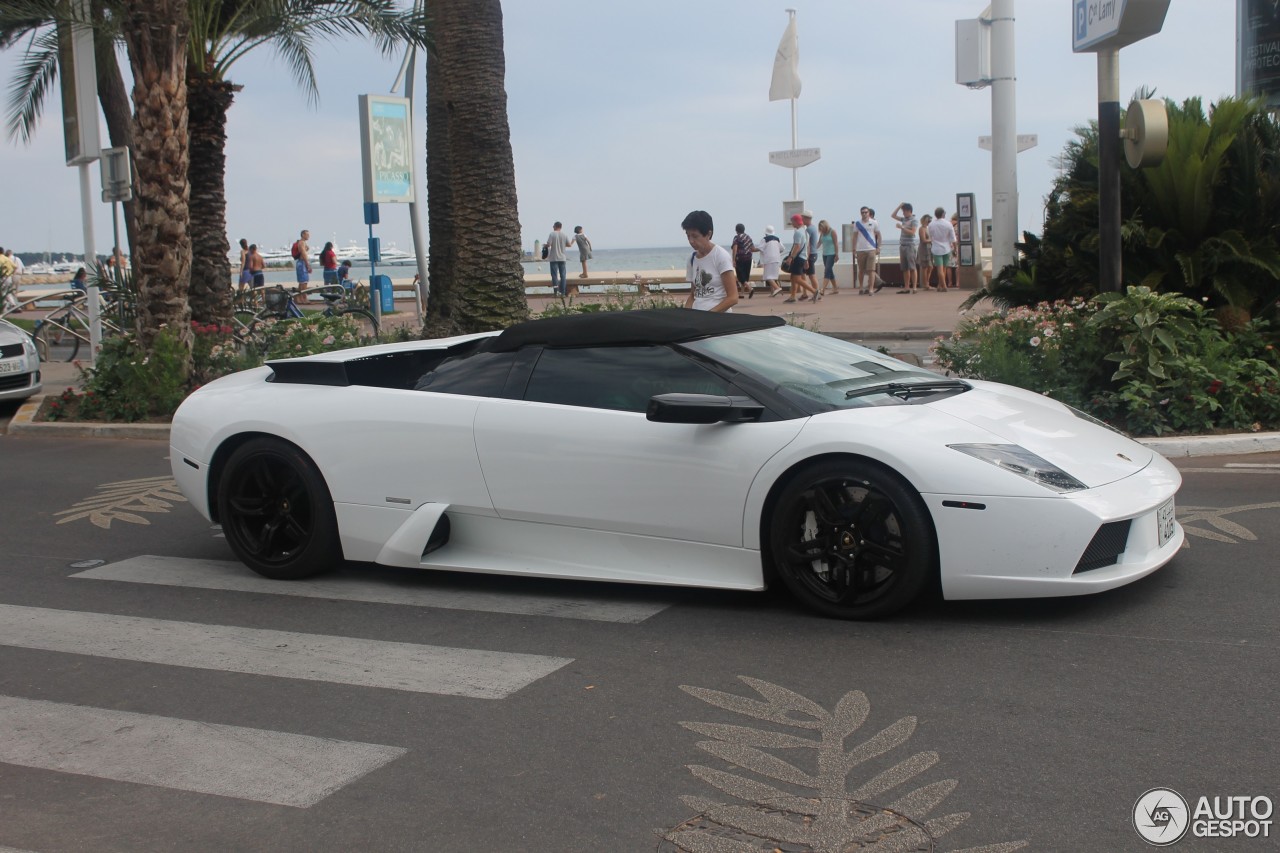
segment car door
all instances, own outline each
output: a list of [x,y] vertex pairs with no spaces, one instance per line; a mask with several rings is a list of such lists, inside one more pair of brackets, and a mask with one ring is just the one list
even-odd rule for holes
[[487,399],[480,404],[474,430],[482,469],[497,513],[506,518],[734,546],[743,545],[744,506],[749,486],[764,463],[798,434],[805,419],[782,420],[767,416],[758,422],[700,425],[649,422],[644,412],[651,395],[672,392],[732,394],[741,392],[689,356],[664,346],[545,349],[533,368],[522,400]]

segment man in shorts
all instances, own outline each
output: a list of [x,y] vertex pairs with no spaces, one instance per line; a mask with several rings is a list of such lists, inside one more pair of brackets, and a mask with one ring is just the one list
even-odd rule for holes
[[900,233],[900,248],[899,255],[903,281],[903,289],[901,293],[915,293],[917,282],[917,232],[920,225],[913,213],[913,205],[904,202],[899,204],[891,214]]
[[952,246],[956,239],[955,230],[946,217],[944,208],[938,206],[935,210],[935,217],[928,227],[928,231],[931,242],[932,263],[936,271],[937,289],[940,293],[946,289],[947,281],[947,268],[949,264]]
[[882,237],[878,226],[869,207],[863,206],[860,210],[860,220],[854,223],[854,230],[857,236],[855,245],[857,284],[858,295],[878,293],[876,266],[878,259]]
[[821,296],[817,288],[818,277],[816,271],[816,262],[820,249],[820,236],[817,226],[813,223],[814,215],[811,210],[804,210],[801,214],[808,240],[808,251],[806,271],[807,281],[812,291],[812,295],[815,302],[820,300]]
[[792,214],[791,223],[794,228],[790,253],[784,260],[782,268],[790,273],[791,289],[789,296],[783,303],[791,303],[807,299],[810,287],[807,280],[808,234],[801,214]]
[[296,260],[295,266],[296,278],[299,287],[304,287],[309,281],[311,270],[308,256],[309,252],[309,230],[303,229],[300,233],[300,238],[295,244],[293,254]]

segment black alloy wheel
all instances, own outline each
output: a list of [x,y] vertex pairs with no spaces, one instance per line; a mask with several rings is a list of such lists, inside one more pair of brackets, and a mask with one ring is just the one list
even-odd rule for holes
[[342,556],[332,499],[321,474],[302,450],[276,438],[256,438],[235,449],[224,468],[218,486],[218,507],[224,533],[235,555],[255,572],[272,579],[289,580],[311,576],[334,568],[341,562]]
[[890,615],[913,601],[938,569],[935,532],[918,494],[887,469],[868,463],[849,460],[815,464],[799,471],[779,496],[770,528],[770,548],[776,570],[792,593],[804,604],[826,615],[848,619],[874,619]]

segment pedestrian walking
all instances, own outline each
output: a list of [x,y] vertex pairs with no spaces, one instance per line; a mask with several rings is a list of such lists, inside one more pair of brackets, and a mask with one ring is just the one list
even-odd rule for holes
[[312,269],[309,260],[309,230],[302,228],[299,240],[295,241],[291,249],[292,256],[295,260],[295,267],[296,279],[299,287],[305,286],[309,281]]
[[920,225],[913,212],[913,205],[902,201],[891,214],[900,233],[899,250],[899,261],[902,274],[904,288],[900,293],[916,294],[917,282],[917,235]]
[[568,236],[562,231],[563,227],[560,221],[556,220],[544,246],[550,270],[552,290],[558,295],[567,296],[566,269],[567,258],[566,251],[572,244]]
[[802,211],[802,217],[808,239],[808,254],[806,268],[807,283],[810,294],[814,302],[820,301],[821,295],[818,289],[817,266],[817,258],[820,250],[818,229],[814,221],[814,214],[809,210]]
[[755,250],[761,254],[762,277],[770,291],[770,297],[775,297],[782,289],[779,283],[782,255],[780,239],[776,236],[774,226],[766,226],[763,245]]
[[734,262],[737,284],[740,296],[744,295],[748,298],[753,297],[753,289],[750,283],[750,276],[754,258],[755,247],[751,237],[745,233],[745,227],[741,222],[735,225],[735,234],[731,246],[731,252]]
[[327,241],[324,246],[320,254],[319,259],[322,269],[323,284],[338,284],[338,262],[336,257],[336,253],[332,241]]
[[880,249],[881,235],[878,224],[872,217],[870,208],[864,205],[860,210],[860,219],[854,223],[857,236],[855,241],[857,288],[858,295],[873,295],[880,289],[877,285],[876,265]]
[[785,303],[791,303],[808,300],[807,268],[808,236],[801,214],[793,214],[790,220],[794,229],[791,248],[783,264],[783,270],[789,273],[791,288]]
[[947,272],[952,245],[956,237],[954,229],[946,216],[944,208],[938,206],[934,212],[934,218],[928,227],[932,264],[934,268],[937,284],[935,288],[938,292],[944,292],[946,288]]
[[684,308],[716,312],[729,312],[739,299],[733,262],[729,252],[712,242],[713,230],[713,219],[706,211],[696,210],[689,213],[680,224],[693,251],[687,266],[687,281],[691,287]]
[[834,230],[825,218],[819,222],[818,227],[822,257],[824,267],[823,282],[820,295],[826,295],[829,286],[831,294],[839,294],[838,285],[835,279],[834,267],[839,258],[839,246],[838,239]]

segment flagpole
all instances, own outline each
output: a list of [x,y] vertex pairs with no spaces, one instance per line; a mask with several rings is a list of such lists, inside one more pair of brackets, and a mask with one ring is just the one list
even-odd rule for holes
[[[797,119],[797,99],[793,97],[790,99],[791,107],[791,147],[794,151],[798,146]],[[792,168],[793,188],[792,199],[799,200],[798,183],[798,177],[799,167],[793,166]]]
[[[790,98],[791,110],[791,149],[795,150],[798,146],[797,113],[797,99],[794,95]],[[792,170],[792,182],[793,186],[792,199],[797,200],[800,198],[798,188],[798,179],[799,167],[793,165]],[[789,16],[789,24],[794,22],[797,13],[795,9],[786,9]]]

